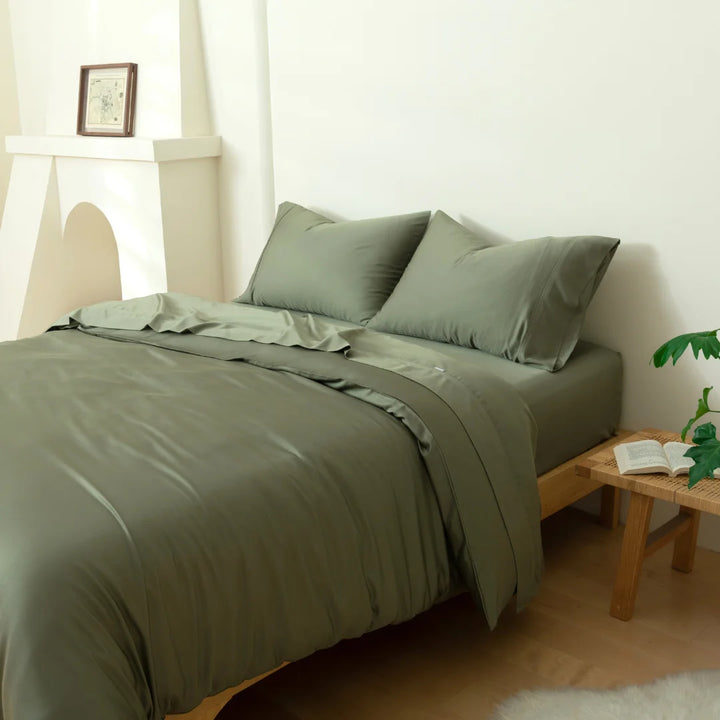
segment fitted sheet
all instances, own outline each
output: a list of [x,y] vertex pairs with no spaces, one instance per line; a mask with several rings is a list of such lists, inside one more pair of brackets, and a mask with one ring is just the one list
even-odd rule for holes
[[495,374],[516,388],[529,408],[537,424],[536,469],[539,475],[611,437],[618,428],[621,409],[622,383],[622,359],[618,352],[588,341],[579,341],[570,359],[562,370],[555,372],[517,363],[476,350],[447,344],[406,337],[411,342],[475,364],[486,371]]

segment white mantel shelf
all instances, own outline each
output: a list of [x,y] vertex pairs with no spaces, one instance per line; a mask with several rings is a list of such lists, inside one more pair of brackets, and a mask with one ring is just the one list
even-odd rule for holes
[[[220,136],[165,138],[28,135],[6,137],[6,147],[13,161],[0,232],[0,341],[15,339],[20,335],[36,250],[39,246],[64,255],[64,237],[68,219],[75,208],[84,203],[95,207],[105,218],[115,239],[122,299],[162,292],[175,291],[216,299],[222,298],[222,271],[219,226],[217,157],[222,151]],[[59,277],[71,278],[73,269],[58,268]],[[55,278],[48,272],[42,282],[53,282]]]
[[126,160],[158,163],[162,162],[221,156],[222,150],[221,136],[210,136],[175,138],[102,137],[96,136],[23,136],[6,136],[6,151],[11,154],[85,158],[109,160]]

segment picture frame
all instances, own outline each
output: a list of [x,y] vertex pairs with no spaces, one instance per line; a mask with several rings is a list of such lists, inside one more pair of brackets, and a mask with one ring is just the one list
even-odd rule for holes
[[80,69],[80,81],[78,101],[77,133],[81,135],[94,136],[115,136],[126,137],[134,135],[135,100],[136,96],[137,72],[137,63],[113,63],[108,64],[83,65]]

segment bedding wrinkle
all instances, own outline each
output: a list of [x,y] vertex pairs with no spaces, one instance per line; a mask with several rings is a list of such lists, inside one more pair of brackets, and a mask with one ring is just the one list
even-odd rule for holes
[[[595,275],[589,275],[578,296],[584,300],[589,296],[591,297],[601,280]],[[571,307],[575,299],[569,290],[561,286],[560,289],[561,298],[566,306]],[[564,331],[566,335],[570,333],[575,320],[571,315],[567,320],[564,326]]]
[[469,247],[455,257],[452,262],[452,265],[456,267],[465,264],[468,260],[475,259],[483,250],[487,249],[486,246],[480,246],[476,247]]
[[[530,306],[529,311],[526,315],[521,316],[523,321],[514,336],[514,347],[523,347],[530,329],[542,325],[540,319],[543,313],[547,311],[547,307],[543,300],[556,279],[556,273],[573,246],[567,242],[556,255],[554,262],[548,268],[545,259],[551,254],[551,238],[545,238],[545,245],[531,276],[528,282],[528,288],[538,287],[534,294],[539,300]],[[544,279],[540,278],[540,273],[544,273]],[[531,361],[532,357],[526,359]]]
[[54,462],[60,470],[64,472],[66,477],[72,481],[104,509],[113,519],[125,537],[130,547],[136,550],[134,540],[128,527],[118,511],[108,499],[80,472],[77,469],[70,466],[59,457],[55,457]]
[[[188,333],[202,336],[225,338],[240,341],[251,341],[268,344],[280,342],[284,345],[331,352],[346,349],[347,343],[332,324],[321,319],[306,315],[301,324],[287,311],[274,312],[264,308],[232,303],[222,303],[176,293],[163,293],[124,301],[122,310],[113,316],[114,300],[79,309],[59,319],[51,329],[60,329],[71,326],[96,327],[118,330],[139,330],[150,329],[156,332]],[[268,315],[272,315],[272,328],[267,330]]]
[[150,423],[139,418],[130,416],[125,418],[126,425],[138,427],[149,442],[150,448],[139,450],[131,443],[117,441],[122,447],[121,454],[125,453],[130,457],[136,457],[154,469],[158,476],[170,481],[170,485],[202,508],[204,501],[196,488],[182,472],[183,463],[190,459],[190,454],[183,444],[173,439],[160,429]]

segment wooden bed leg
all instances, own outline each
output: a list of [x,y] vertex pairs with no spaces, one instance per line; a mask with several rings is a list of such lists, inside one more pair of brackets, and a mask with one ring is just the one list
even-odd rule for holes
[[602,486],[601,506],[599,519],[602,525],[610,529],[617,528],[619,524],[620,506],[620,488],[607,485]]

